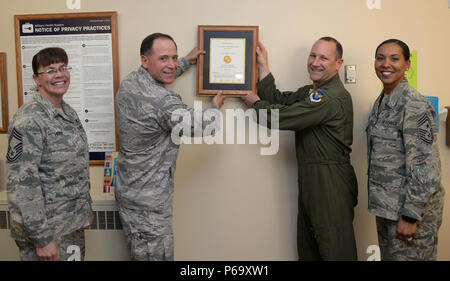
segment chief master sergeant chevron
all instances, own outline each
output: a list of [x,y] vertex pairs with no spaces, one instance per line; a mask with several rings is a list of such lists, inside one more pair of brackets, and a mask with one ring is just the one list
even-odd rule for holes
[[[176,111],[182,111],[189,112],[192,119],[191,125],[195,128],[208,125],[205,119],[202,124],[195,125],[194,110],[183,103],[180,96],[176,93],[165,88],[165,84],[170,84],[191,66],[196,63],[197,59],[203,52],[195,48],[184,58],[178,59],[177,47],[174,41],[168,34],[155,33],[146,37],[141,44],[141,65],[138,70],[130,73],[122,82],[116,98],[120,147],[119,151],[117,175],[116,197],[129,251],[132,260],[173,260],[172,202],[174,186],[174,174],[179,145],[172,141],[172,131],[179,122],[171,120]],[[220,93],[212,99],[213,106],[217,108],[221,107],[225,97]]]
[[278,109],[279,117],[267,117],[267,121],[279,119],[279,129],[295,131],[299,191],[298,206],[298,252],[300,260],[357,260],[355,237],[352,224],[358,191],[356,177],[350,159],[353,125],[353,113],[351,97],[340,81],[338,71],[343,62],[341,44],[332,37],[322,37],[312,46],[307,64],[307,68],[313,84],[302,87],[295,92],[281,92],[276,89],[274,78],[269,70],[267,52],[261,43],[257,48],[259,76],[258,91],[259,96],[252,94],[242,97],[246,104],[256,109],[260,117],[265,108],[269,114],[273,109]]

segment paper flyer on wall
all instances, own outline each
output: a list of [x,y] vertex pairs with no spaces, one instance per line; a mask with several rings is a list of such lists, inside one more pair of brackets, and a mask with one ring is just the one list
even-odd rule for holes
[[[434,109],[435,109],[436,114],[438,115],[439,113],[439,97],[433,96],[426,96],[426,99],[432,104]],[[437,115],[436,121],[436,132],[439,132],[439,119]]]
[[118,157],[117,152],[105,152],[104,171],[104,178],[103,191],[104,193],[108,193],[112,191],[112,189],[115,185],[116,172],[117,160]]
[[107,18],[79,18],[74,19],[28,20],[20,21],[20,37],[23,95],[23,102],[27,103],[31,98],[31,89],[35,87],[32,75],[32,57],[40,50],[47,47],[61,47],[67,52],[69,59],[69,64],[72,68],[70,88],[64,96],[64,100],[75,109],[87,134],[90,152],[114,151],[116,147],[115,140],[114,91],[111,20]]
[[114,187],[116,183],[116,179],[117,163],[118,160],[117,153],[112,154],[114,155],[113,160],[114,158],[113,162],[112,179],[111,187]]
[[111,191],[112,175],[112,152],[105,152],[104,169],[104,180],[103,191],[104,193],[108,193]]
[[405,72],[405,75],[408,81],[411,86],[412,87],[417,90],[417,66],[418,68],[417,61],[418,55],[417,51],[411,51],[410,56],[410,60],[411,62],[409,70]]

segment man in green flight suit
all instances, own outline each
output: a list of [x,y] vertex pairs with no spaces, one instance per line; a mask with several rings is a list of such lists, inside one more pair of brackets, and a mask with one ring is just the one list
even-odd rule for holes
[[340,80],[338,71],[342,65],[342,46],[336,39],[329,37],[321,37],[312,47],[307,64],[307,68],[313,84],[302,87],[295,92],[280,92],[276,87],[274,78],[269,69],[267,52],[260,42],[257,47],[257,61],[259,74],[258,95],[250,94],[242,97],[247,106],[255,108],[259,119],[263,118],[266,111],[268,127],[272,125],[269,121],[274,117],[279,120],[279,129],[295,131],[299,191],[298,216],[298,252],[300,260],[357,260],[357,254],[353,226],[354,208],[357,203],[358,190],[356,177],[350,160],[353,126],[353,113],[351,97]]

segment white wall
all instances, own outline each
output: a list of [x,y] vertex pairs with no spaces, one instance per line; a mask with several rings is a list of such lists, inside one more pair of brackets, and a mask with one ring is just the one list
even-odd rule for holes
[[[439,96],[441,105],[449,105],[447,68],[449,64],[448,50],[450,43],[450,11],[446,0],[381,0],[381,10],[368,10],[365,0],[189,0],[151,0],[81,0],[81,12],[118,11],[118,23],[120,78],[139,66],[139,47],[143,38],[154,31],[172,34],[178,45],[180,55],[186,55],[197,43],[197,25],[258,25],[260,40],[268,49],[270,66],[280,90],[293,90],[309,82],[306,70],[306,60],[311,46],[317,38],[328,35],[337,38],[344,46],[344,64],[355,64],[357,68],[357,84],[345,84],[352,96],[354,105],[354,140],[352,160],[359,181],[359,202],[354,223],[360,260],[366,260],[369,255],[365,252],[368,246],[377,243],[374,217],[367,212],[367,168],[365,127],[370,109],[382,87],[374,72],[373,65],[375,48],[383,40],[394,37],[407,42],[412,50],[418,50],[418,90],[425,95]],[[176,260],[296,260],[297,173],[293,132],[282,132],[279,153],[273,156],[261,156],[259,152],[260,145],[182,145],[177,164],[174,205],[175,255]],[[16,112],[18,103],[16,77],[13,15],[68,12],[74,12],[66,8],[66,0],[16,1],[0,0],[2,8],[0,12],[0,51],[7,52],[9,118]],[[181,94],[185,102],[192,106],[195,99],[196,70],[192,69],[170,87]],[[450,195],[447,191],[444,221],[440,231],[438,259],[450,261],[450,212],[448,207]],[[450,151],[445,144],[445,131],[442,127],[439,135],[444,187],[448,186],[450,179],[447,173],[450,163]],[[92,188],[102,188],[102,168],[91,167]],[[223,108],[246,108],[239,99],[228,99]],[[0,157],[4,159],[7,148],[7,135],[0,134]]]

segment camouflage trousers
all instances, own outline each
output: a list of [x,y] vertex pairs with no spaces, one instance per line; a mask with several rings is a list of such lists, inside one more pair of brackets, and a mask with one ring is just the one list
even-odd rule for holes
[[174,261],[174,247],[172,221],[172,210],[168,210],[160,212],[153,212],[145,210],[136,210],[125,208],[119,205],[119,210],[121,221],[127,242],[127,246],[132,260],[139,261]]
[[417,227],[416,238],[410,241],[403,241],[397,238],[396,233],[398,221],[388,220],[377,216],[376,221],[381,258],[382,261],[431,261],[436,260],[437,253],[438,231],[442,222],[442,217],[444,190],[442,190],[433,195],[426,207],[425,207],[423,219],[417,222]]
[[[69,234],[56,239],[56,243],[58,244],[60,253],[60,261],[83,261],[85,256],[85,234],[84,229],[81,229]],[[20,257],[21,261],[39,261],[38,257],[36,253],[36,248],[33,243],[26,241],[15,241],[15,242],[19,249]]]

